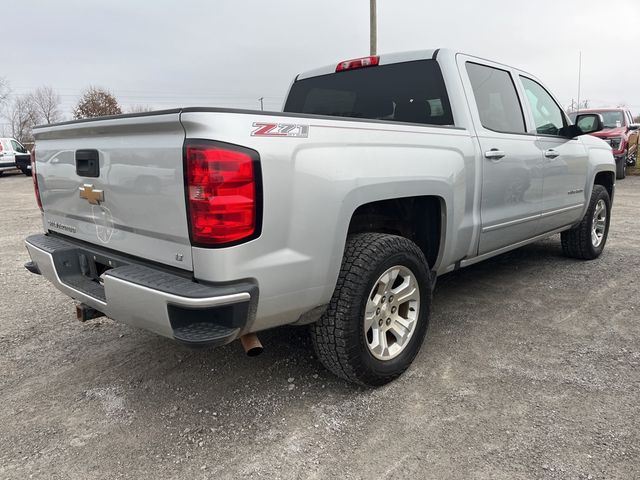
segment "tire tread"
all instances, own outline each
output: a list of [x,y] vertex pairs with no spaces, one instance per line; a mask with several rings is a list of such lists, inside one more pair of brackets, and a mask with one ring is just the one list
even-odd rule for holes
[[[587,211],[581,222],[576,226],[571,229],[561,233],[561,244],[564,255],[573,258],[587,260],[595,259],[599,254],[595,254],[591,242],[591,223],[594,209],[598,200],[605,194],[608,199],[608,193],[604,186],[596,184],[593,188],[592,193]],[[606,214],[610,215],[610,211]]]
[[[368,294],[366,280],[372,267],[389,251],[407,251],[418,258],[427,265],[423,252],[411,241],[403,237],[377,233],[362,233],[350,236],[347,240],[342,263],[334,293],[323,316],[311,326],[311,336],[314,349],[318,358],[328,370],[340,377],[349,381],[363,385],[381,385],[389,382],[401,375],[411,362],[402,369],[386,375],[377,374],[373,379],[361,363],[353,360],[357,357],[356,347],[350,339],[354,327],[353,312],[355,302],[353,300]],[[423,308],[429,308],[428,304]]]

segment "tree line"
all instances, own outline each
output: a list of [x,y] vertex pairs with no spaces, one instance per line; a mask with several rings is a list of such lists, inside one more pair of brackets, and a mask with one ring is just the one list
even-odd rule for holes
[[[13,95],[8,81],[0,76],[0,115],[5,121],[4,131],[0,131],[0,136],[10,136],[25,144],[33,143],[33,128],[37,125],[56,123],[66,119],[61,108],[61,98],[54,89],[48,86],[37,87],[34,91],[20,95]],[[115,96],[104,88],[90,86],[83,91],[72,112],[72,119],[79,119],[121,114],[123,111]],[[138,106],[130,107],[129,112],[142,112],[151,110],[150,106]]]
[[[6,121],[4,129],[0,129],[0,136],[10,136],[25,144],[33,143],[33,128],[37,125],[55,123],[66,119],[61,109],[61,98],[54,89],[48,86],[37,87],[34,91],[21,95],[13,95],[8,81],[0,76],[0,117]],[[83,91],[72,112],[72,119],[79,119],[121,114],[123,111],[115,96],[104,88],[90,86]],[[573,100],[568,108],[569,112],[587,108],[591,105],[588,99],[578,103]],[[127,110],[131,113],[138,113],[152,110],[146,105],[136,105]],[[640,115],[634,118],[636,123],[640,123]]]

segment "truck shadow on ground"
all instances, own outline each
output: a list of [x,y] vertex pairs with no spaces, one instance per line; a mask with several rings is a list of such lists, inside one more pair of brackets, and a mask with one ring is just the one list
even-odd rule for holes
[[[262,332],[260,337],[265,349],[262,355],[252,358],[246,356],[238,342],[216,349],[192,349],[169,340],[126,327],[125,342],[113,339],[112,348],[102,354],[102,360],[112,364],[103,373],[101,380],[121,381],[125,379],[141,388],[138,392],[155,391],[159,409],[174,397],[173,403],[191,402],[196,398],[207,399],[205,403],[226,403],[235,410],[243,401],[256,402],[256,391],[263,398],[281,399],[295,396],[318,397],[325,395],[351,395],[365,390],[338,379],[324,369],[314,355],[307,327],[282,327]],[[467,268],[440,277],[434,293],[434,310],[429,335],[436,339],[429,341],[429,355],[446,346],[437,344],[446,340],[438,335],[440,330],[447,328],[447,318],[441,312],[457,308],[456,299],[463,295],[473,295],[479,290],[497,287],[499,291],[506,291],[514,281],[524,282],[537,276],[545,268],[570,267],[575,261],[562,257],[559,240],[555,238],[533,244]],[[117,351],[117,359],[128,358],[124,362],[106,359]],[[148,402],[148,393],[138,398],[143,402]]]
[[[478,314],[473,304],[460,302],[460,296],[475,296],[488,304],[497,305],[514,299],[506,296],[515,283],[535,289],[530,283],[549,281],[558,270],[579,271],[581,262],[563,258],[558,238],[554,237],[441,277],[436,287],[430,328],[423,350],[407,373],[395,382],[379,389],[367,389],[349,384],[326,371],[314,355],[307,327],[283,327],[260,333],[265,350],[259,357],[246,357],[238,341],[217,349],[192,349],[165,338],[108,321],[102,326],[90,326],[73,342],[75,366],[56,376],[54,389],[61,398],[75,397],[78,406],[91,421],[99,421],[94,412],[102,410],[116,421],[137,425],[150,435],[166,435],[167,429],[178,435],[184,430],[201,431],[209,438],[223,439],[228,436],[260,431],[281,432],[281,423],[289,419],[314,417],[330,423],[338,419],[352,418],[353,412],[364,412],[381,399],[417,389],[431,390],[433,377],[461,352],[454,344],[482,334],[474,320]],[[104,398],[116,399],[119,410],[105,402]],[[441,394],[452,387],[440,384]],[[490,343],[494,333],[483,341]],[[502,322],[512,322],[508,316]]]
[[[558,236],[554,238],[532,244],[460,270],[444,275],[438,279],[433,298],[434,308],[438,311],[441,303],[449,302],[460,295],[468,294],[487,285],[510,285],[515,279],[526,282],[526,277],[539,272],[542,265],[549,264],[551,268],[560,264],[569,265],[581,262],[563,257]],[[256,369],[256,375],[261,376],[264,372],[264,368],[269,369],[271,364],[298,364],[299,367],[304,365],[314,372],[323,371],[323,368],[315,358],[311,340],[306,326],[284,326],[261,332],[259,336],[264,346],[264,353],[256,358],[247,358],[238,342],[216,349],[195,349],[180,345],[170,340],[155,337],[163,347],[153,348],[157,355],[173,345],[174,354],[183,359],[197,359],[212,367],[228,361],[238,362],[244,366],[253,365]]]

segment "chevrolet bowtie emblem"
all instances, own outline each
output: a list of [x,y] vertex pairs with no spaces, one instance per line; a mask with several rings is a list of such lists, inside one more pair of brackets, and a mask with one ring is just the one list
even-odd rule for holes
[[80,198],[87,200],[90,204],[94,205],[98,205],[104,201],[104,190],[94,189],[92,184],[85,184],[79,188],[80,192],[79,194]]

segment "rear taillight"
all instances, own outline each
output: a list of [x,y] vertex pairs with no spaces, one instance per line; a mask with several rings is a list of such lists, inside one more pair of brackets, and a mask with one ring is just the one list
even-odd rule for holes
[[339,63],[336,68],[336,72],[361,68],[373,66],[377,66],[379,63],[379,56],[370,56],[349,60],[347,60]]
[[197,140],[187,142],[185,149],[185,161],[186,189],[192,244],[204,246],[221,246],[248,240],[259,234],[259,166],[257,153],[245,148],[208,141]]
[[34,189],[37,204],[40,210],[43,211],[42,203],[41,200],[38,186],[38,182],[36,172],[36,164],[35,149],[35,145],[31,151],[30,155],[31,165],[31,171]]

